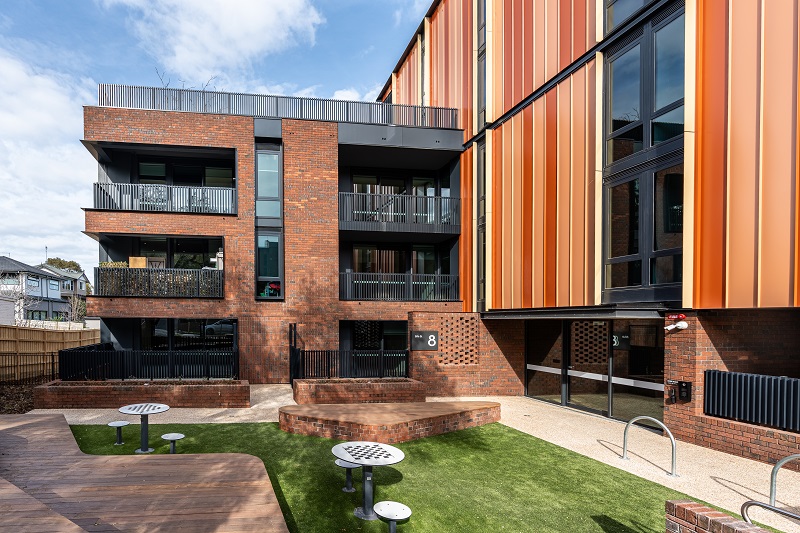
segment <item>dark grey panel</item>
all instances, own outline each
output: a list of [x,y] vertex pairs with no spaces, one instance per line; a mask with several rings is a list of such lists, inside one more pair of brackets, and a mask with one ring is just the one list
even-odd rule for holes
[[429,128],[402,128],[402,141],[404,147],[443,150],[454,150],[461,151],[463,139],[463,132],[459,130],[449,130]]
[[403,148],[383,146],[355,145],[339,144],[339,164],[362,168],[369,167],[389,169],[438,170],[460,156],[460,151]]
[[338,128],[338,140],[339,144],[348,144],[403,147],[403,141],[402,143],[403,130],[408,128],[396,126],[339,123]]
[[254,136],[257,137],[278,138],[282,138],[281,119],[254,118]]

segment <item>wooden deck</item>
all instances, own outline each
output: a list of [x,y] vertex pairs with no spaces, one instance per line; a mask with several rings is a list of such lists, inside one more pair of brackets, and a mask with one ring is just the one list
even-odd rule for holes
[[141,456],[90,456],[80,451],[63,415],[0,415],[0,531],[28,532],[117,531],[153,532],[181,530],[195,532],[248,532],[289,533],[263,463],[256,457],[244,454],[155,455]]

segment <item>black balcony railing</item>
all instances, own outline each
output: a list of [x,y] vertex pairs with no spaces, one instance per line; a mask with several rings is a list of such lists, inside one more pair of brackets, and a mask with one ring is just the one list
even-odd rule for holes
[[442,197],[429,197],[405,195],[339,192],[339,213],[340,229],[345,230],[386,231],[428,233],[445,233],[456,234],[460,233],[460,198]]
[[796,432],[800,431],[800,379],[794,378],[712,370],[705,370],[704,414],[712,416],[736,420],[747,423]]
[[166,350],[114,350],[110,343],[104,343],[59,351],[59,369],[60,379],[66,381],[124,379],[209,379],[213,378],[234,379],[239,377],[239,366],[238,351],[221,349],[174,351]]
[[413,301],[455,301],[459,299],[458,275],[365,273],[345,272],[340,274],[340,300]]
[[295,367],[299,367],[299,373],[295,378],[307,379],[318,378],[367,378],[408,377],[409,359],[409,352],[405,350],[302,350],[298,348],[292,348],[293,352],[292,357],[298,361]]
[[340,122],[458,129],[457,110],[450,108],[416,106],[359,101],[353,101],[209,91],[106,84],[100,84],[98,91],[98,106],[111,107],[239,115],[263,118],[282,118]]
[[134,268],[116,268],[100,267],[95,269],[95,296],[132,297],[173,298],[224,298],[224,271],[213,269]]
[[191,186],[173,186],[153,184],[137,184],[103,182],[94,184],[94,209],[164,212],[194,213],[203,214],[236,214],[236,190],[232,188]]

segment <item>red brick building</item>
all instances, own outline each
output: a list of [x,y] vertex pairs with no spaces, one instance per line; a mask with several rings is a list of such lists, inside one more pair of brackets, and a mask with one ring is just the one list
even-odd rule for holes
[[[430,395],[522,394],[624,420],[646,414],[664,423],[681,439],[772,462],[800,449],[800,200],[798,182],[798,103],[796,15],[798,0],[738,4],[697,0],[435,0],[374,104],[101,85],[99,107],[86,107],[84,142],[101,165],[94,206],[86,212],[86,232],[99,241],[103,265],[96,274],[97,295],[89,298],[89,312],[102,317],[104,340],[142,360],[169,353],[169,373],[236,374],[255,382],[286,382],[296,375],[400,373],[425,381]],[[224,361],[237,352],[239,369]],[[423,349],[433,333],[436,347]]]

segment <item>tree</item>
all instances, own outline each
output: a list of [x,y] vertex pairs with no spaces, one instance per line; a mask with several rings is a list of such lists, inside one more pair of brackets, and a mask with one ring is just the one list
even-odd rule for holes
[[80,264],[75,261],[62,259],[58,257],[47,258],[46,264],[62,270],[65,270],[77,272],[82,272],[83,270],[80,265]]
[[67,301],[68,305],[65,315],[66,320],[70,323],[70,329],[72,322],[81,322],[84,320],[86,313],[86,301],[75,294],[71,295]]

